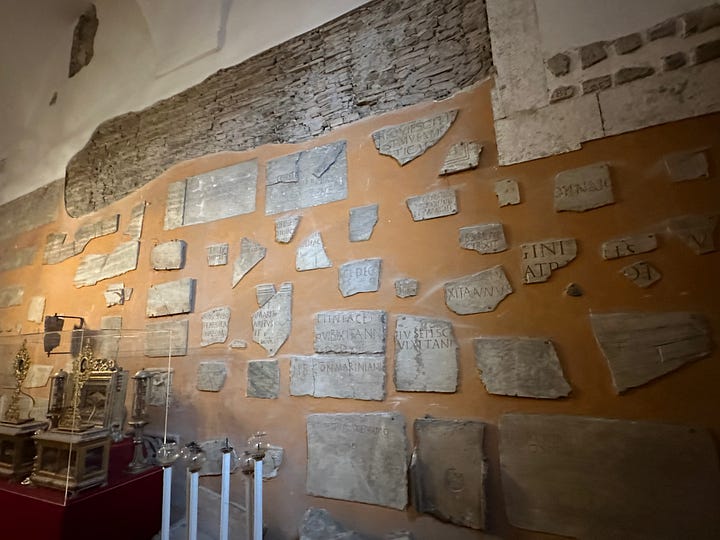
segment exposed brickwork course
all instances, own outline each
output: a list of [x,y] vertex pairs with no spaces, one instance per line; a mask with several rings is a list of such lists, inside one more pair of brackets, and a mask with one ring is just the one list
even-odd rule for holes
[[240,64],[217,72],[201,83],[140,112],[121,115],[102,124],[85,147],[69,162],[66,173],[66,203],[69,214],[76,217],[98,210],[134,191],[179,161],[214,152],[243,150],[269,143],[300,142],[361,118],[434,99],[441,99],[490,75],[492,63],[484,0],[377,0],[314,30],[290,40]]

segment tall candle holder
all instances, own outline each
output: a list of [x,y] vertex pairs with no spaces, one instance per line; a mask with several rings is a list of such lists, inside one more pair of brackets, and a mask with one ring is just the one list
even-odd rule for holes
[[187,516],[187,522],[188,540],[197,540],[198,516],[198,503],[199,473],[207,459],[204,451],[197,442],[192,441],[181,451],[180,456],[187,464],[188,470],[188,483]]
[[93,426],[90,424],[83,424],[80,409],[80,397],[82,392],[82,388],[89,378],[93,368],[94,356],[89,340],[87,340],[82,350],[82,354],[73,359],[73,390],[71,407],[66,407],[59,421],[58,426],[60,430],[74,431],[82,431]]
[[171,496],[172,474],[172,467],[179,456],[179,451],[175,442],[169,442],[165,441],[158,450],[156,456],[157,463],[163,467],[163,495],[162,506],[161,535],[160,540],[170,540],[170,514]]
[[143,434],[144,426],[148,424],[148,401],[150,386],[150,381],[152,374],[143,368],[132,377],[134,385],[134,392],[132,412],[132,419],[129,423],[133,428],[133,439],[134,449],[133,458],[127,469],[133,473],[137,473],[147,469],[150,465],[143,451]]
[[16,354],[13,363],[13,370],[16,383],[16,387],[13,391],[9,405],[3,417],[3,421],[12,424],[21,424],[31,421],[31,418],[20,418],[20,397],[23,393],[21,388],[30,368],[31,362],[26,340],[24,340],[22,346]]

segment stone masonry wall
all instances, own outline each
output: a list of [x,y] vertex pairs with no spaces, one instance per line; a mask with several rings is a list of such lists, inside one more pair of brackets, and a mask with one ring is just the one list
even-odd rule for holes
[[298,142],[325,133],[338,126],[375,114],[446,97],[490,75],[492,63],[484,0],[377,0],[314,30],[290,40],[233,67],[222,70],[197,85],[139,112],[131,112],[102,123],[82,150],[67,164],[65,194],[68,214],[77,217],[98,210],[134,191],[177,162],[214,152],[247,150],[264,144]]

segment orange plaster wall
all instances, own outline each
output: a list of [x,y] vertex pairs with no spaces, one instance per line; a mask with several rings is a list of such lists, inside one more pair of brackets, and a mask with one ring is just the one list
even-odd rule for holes
[[[147,203],[138,270],[79,290],[71,283],[81,255],[54,266],[42,266],[40,249],[34,265],[0,274],[0,285],[24,284],[24,305],[0,310],[0,327],[4,330],[22,321],[22,332],[37,332],[41,327],[25,320],[30,296],[47,296],[46,312],[85,316],[91,328],[98,328],[103,315],[122,315],[124,328],[144,328],[147,290],[151,285],[186,277],[197,279],[196,304],[190,318],[189,355],[174,360],[176,406],[170,415],[170,429],[188,439],[229,437],[238,448],[253,431],[266,430],[272,443],[285,448],[285,460],[276,479],[265,483],[265,516],[271,538],[293,538],[306,507],[322,506],[350,527],[369,534],[409,528],[419,538],[483,538],[482,533],[450,525],[415,513],[305,495],[306,417],[309,413],[395,411],[404,414],[411,443],[413,420],[423,416],[476,418],[489,423],[485,445],[489,461],[488,500],[490,533],[506,538],[540,538],[546,535],[513,528],[507,524],[501,490],[496,425],[505,412],[562,413],[633,419],[648,419],[703,426],[720,436],[719,359],[717,353],[624,395],[615,395],[608,368],[594,340],[587,315],[592,311],[696,311],[706,314],[716,337],[720,325],[719,252],[699,256],[665,232],[665,220],[674,215],[720,213],[720,185],[717,175],[720,153],[720,115],[705,116],[588,143],[580,151],[508,167],[498,168],[489,93],[489,82],[440,103],[430,103],[358,122],[305,144],[265,146],[252,151],[212,155],[178,165],[122,201],[81,221],[62,216],[57,222],[17,237],[16,246],[43,245],[48,232],[74,232],[81,223],[120,213],[120,232],[91,241],[84,253],[107,253],[120,243],[133,206],[144,199]],[[291,354],[312,354],[314,313],[334,309],[383,309],[389,312],[387,394],[385,402],[289,397],[289,359]],[[340,139],[347,139],[349,199],[300,211],[303,217],[293,243],[282,245],[274,242],[274,216],[264,216],[265,163],[270,159]],[[565,400],[539,400],[488,395],[477,373],[471,341],[475,336],[546,336],[554,341],[573,394]],[[456,394],[396,392],[392,383],[395,316],[403,312],[452,320],[459,345],[460,386]],[[252,214],[165,232],[162,228],[168,183],[251,158],[259,159],[257,210]],[[267,358],[262,348],[252,342],[251,313],[256,310],[255,287],[258,283],[294,283],[292,334],[277,355],[282,370],[279,400],[245,398],[247,360]],[[370,135],[377,128],[459,108],[458,119],[438,144],[402,168],[391,158],[377,154]],[[610,163],[616,204],[584,213],[553,212],[553,179],[557,172],[599,162]],[[459,316],[444,306],[443,282],[497,265],[502,263],[515,291],[491,313]],[[561,237],[576,237],[579,257],[542,284],[521,284],[520,243]],[[343,299],[337,287],[338,267],[349,260],[382,257],[381,290]],[[449,186],[458,189],[458,215],[414,223],[405,205],[406,197]],[[662,157],[669,152],[707,147],[712,178],[673,185],[663,168]],[[489,222],[503,222],[510,250],[485,256],[458,247],[458,227]],[[228,350],[227,343],[200,348],[201,312],[223,305],[232,307],[229,340],[240,337],[250,344],[246,350]],[[611,238],[642,232],[659,233],[659,250],[636,257],[603,262],[599,244]],[[437,173],[451,144],[475,139],[484,145],[479,169],[441,178]],[[294,271],[295,251],[301,239],[320,230],[333,268],[302,272]],[[152,245],[179,238],[189,244],[185,269],[158,273],[149,266]],[[195,391],[195,370],[200,359],[227,358],[230,376],[220,394]],[[379,202],[379,220],[370,242],[348,242],[348,209]],[[267,257],[231,289],[232,264],[244,235],[268,247]],[[648,260],[660,270],[664,278],[647,290],[636,287],[617,272],[635,260]],[[521,185],[522,205],[499,208],[494,193],[494,180],[515,176]],[[127,305],[106,308],[102,294],[109,283],[122,282],[135,290]],[[223,267],[207,267],[205,245],[219,242],[230,243],[230,263]],[[420,280],[420,292],[416,298],[397,299],[393,281],[406,276]],[[162,366],[162,359],[137,358],[126,369]],[[579,283],[585,294],[577,299],[562,293],[570,282]],[[233,480],[233,499],[242,499],[242,483]],[[219,481],[205,478],[203,484],[218,489]]]

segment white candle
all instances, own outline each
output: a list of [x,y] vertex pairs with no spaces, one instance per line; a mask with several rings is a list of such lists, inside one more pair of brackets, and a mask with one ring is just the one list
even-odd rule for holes
[[254,514],[253,518],[254,524],[253,540],[262,540],[263,523],[262,502],[263,463],[262,458],[258,460],[255,460],[254,469]]
[[220,531],[220,535],[219,540],[228,540],[229,500],[230,476],[230,472],[231,452],[223,452],[222,469],[221,498]]
[[198,494],[199,472],[192,472],[190,475],[190,489],[188,509],[188,540],[197,540],[198,514]]
[[161,534],[161,540],[170,540],[170,512],[171,494],[172,472],[172,467],[163,467],[163,488],[162,511]]

